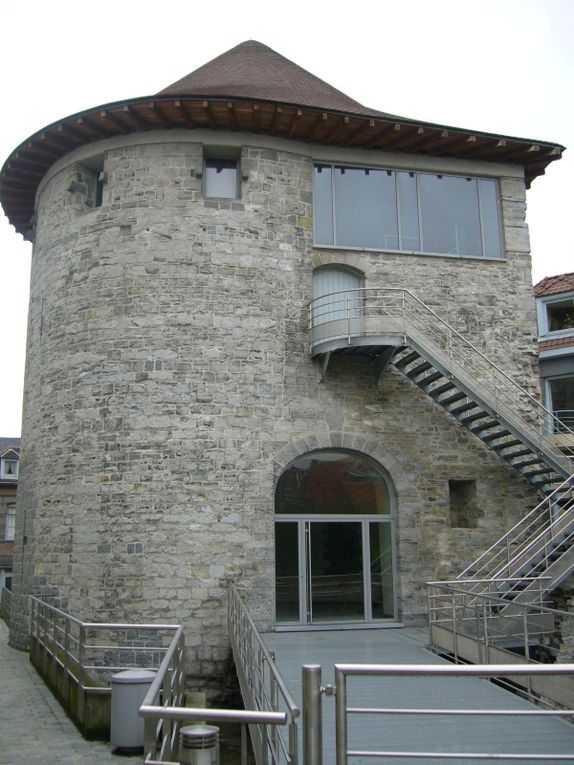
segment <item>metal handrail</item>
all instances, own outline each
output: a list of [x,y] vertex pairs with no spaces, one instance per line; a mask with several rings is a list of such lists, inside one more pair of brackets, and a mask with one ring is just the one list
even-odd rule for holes
[[[476,386],[483,398],[485,394],[490,398],[494,410],[501,405],[506,407],[520,429],[525,433],[531,432],[536,443],[559,464],[569,465],[574,473],[574,433],[537,399],[433,310],[409,291],[398,288],[356,288],[327,294],[314,299],[308,306],[312,350],[327,340],[339,340],[349,343],[356,336],[390,336],[402,337],[405,344],[415,339],[432,352],[432,345],[448,357],[456,369]],[[560,436],[552,435],[559,422]],[[563,436],[572,436],[573,440],[568,443]],[[329,324],[332,328],[332,335],[328,333]],[[357,317],[357,304],[361,307]],[[336,318],[326,319],[331,314]]]
[[[568,517],[568,524],[561,530],[564,532],[574,526],[574,474],[559,486],[547,497],[542,500],[537,506],[521,519],[507,532],[458,575],[457,579],[480,578],[503,578],[513,575],[513,567],[525,551],[529,549],[533,556],[540,551],[545,536],[553,527]],[[564,508],[559,505],[566,500],[568,503]]]
[[[167,649],[160,634],[177,630],[178,625],[166,624],[99,622],[84,622],[59,608],[36,597],[30,595],[31,634],[73,681],[79,684],[81,691],[100,692],[110,683],[112,673],[136,666],[140,669],[158,669],[159,657]],[[98,642],[89,639],[91,634],[103,634],[111,632],[123,632],[134,635],[132,639]],[[113,651],[120,660],[113,665],[105,654]],[[136,660],[125,656],[126,652],[140,658]],[[151,633],[146,639],[142,638],[141,632]]]
[[[428,596],[429,629],[432,644],[452,653],[456,659],[475,660],[459,646],[461,637],[476,640],[478,661],[486,662],[490,657],[490,647],[506,653],[509,649],[514,657],[519,649],[522,661],[533,662],[531,650],[536,644],[546,660],[572,661],[574,657],[553,640],[549,642],[546,638],[555,633],[559,624],[569,621],[568,634],[574,627],[574,613],[544,606],[542,599],[545,589],[543,577],[528,578],[512,578],[507,581],[479,580],[484,584],[494,586],[493,590],[475,591],[476,580],[441,582],[427,582]],[[508,592],[518,582],[538,584],[539,602],[522,603],[508,600]],[[445,643],[443,637],[435,632],[434,627],[443,627],[453,634]],[[543,643],[538,642],[543,637]]]
[[438,709],[412,708],[373,708],[355,707],[347,705],[347,677],[360,677],[384,678],[393,677],[448,677],[471,677],[492,678],[526,676],[530,678],[539,676],[546,677],[551,675],[568,676],[574,675],[574,664],[527,666],[517,666],[512,664],[455,666],[427,665],[364,665],[335,663],[336,741],[336,765],[347,765],[349,757],[383,757],[438,761],[483,759],[488,760],[530,760],[546,762],[557,761],[574,761],[574,754],[493,753],[491,745],[486,752],[425,752],[378,750],[353,750],[348,747],[348,716],[361,714],[378,715],[392,714],[397,715],[460,715],[471,718],[504,714],[514,717],[525,715],[535,717],[551,716],[574,717],[574,710],[551,711],[536,709],[528,710]]
[[231,582],[229,586],[229,635],[240,686],[244,701],[253,709],[262,712],[278,712],[282,706],[286,716],[287,740],[259,725],[249,725],[257,765],[262,765],[270,761],[275,764],[297,765],[298,753],[298,721],[300,711],[276,665],[274,654],[268,650],[251,615],[246,606],[235,583]]

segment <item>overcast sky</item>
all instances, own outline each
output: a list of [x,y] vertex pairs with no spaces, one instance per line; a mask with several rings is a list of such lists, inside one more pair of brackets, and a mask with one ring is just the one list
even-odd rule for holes
[[[574,180],[574,0],[414,0],[364,0],[359,4],[294,0],[288,3],[235,2],[99,0],[87,6],[65,0],[0,0],[0,71],[2,75],[3,120],[0,135],[0,165],[26,137],[61,117],[104,103],[153,94],[245,39],[258,39],[367,106],[406,117],[477,130],[560,143],[572,147],[559,162],[553,163],[528,193],[528,221],[530,226],[534,281],[553,274],[574,271],[574,239],[566,223],[574,214],[571,184]],[[3,337],[0,382],[0,436],[19,436],[31,248],[4,218],[0,222],[0,319]]]

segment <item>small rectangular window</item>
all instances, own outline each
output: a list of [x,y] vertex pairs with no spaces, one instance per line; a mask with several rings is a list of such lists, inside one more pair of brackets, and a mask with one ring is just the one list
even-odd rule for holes
[[238,165],[239,163],[237,159],[220,159],[207,157],[205,161],[204,180],[205,196],[215,198],[229,198],[234,199],[239,197],[239,180]]
[[1,464],[0,477],[8,479],[18,479],[18,474],[19,462],[16,460],[6,459],[2,459]]

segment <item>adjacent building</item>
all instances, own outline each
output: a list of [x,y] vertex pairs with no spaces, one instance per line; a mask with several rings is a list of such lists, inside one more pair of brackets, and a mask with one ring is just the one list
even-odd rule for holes
[[[102,106],[62,119],[30,137],[9,157],[0,174],[0,199],[16,230],[34,240],[32,270],[11,642],[26,644],[26,594],[46,597],[82,619],[181,622],[187,626],[190,666],[196,675],[217,677],[227,656],[226,585],[232,578],[247,589],[259,619],[272,628],[301,629],[423,623],[426,611],[425,581],[457,573],[538,500],[563,468],[555,454],[550,468],[528,461],[511,429],[493,437],[467,401],[470,393],[487,389],[493,367],[519,380],[527,409],[539,394],[536,314],[525,212],[525,190],[564,149],[559,145],[427,123],[368,109],[260,43],[249,40],[154,95]],[[486,394],[477,397],[494,417]]]
[[544,278],[534,286],[538,313],[540,370],[545,404],[549,410],[553,412],[556,418],[554,429],[557,434],[564,433],[566,429],[574,430],[574,272]]
[[19,471],[20,449],[20,438],[12,438],[0,437],[0,590],[3,586],[11,590],[13,563],[13,550],[16,514],[16,497]]

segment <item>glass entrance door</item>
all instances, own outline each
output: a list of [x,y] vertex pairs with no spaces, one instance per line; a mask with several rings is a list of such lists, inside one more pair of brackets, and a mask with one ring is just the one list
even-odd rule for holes
[[339,450],[320,450],[305,454],[293,461],[279,478],[276,496],[276,609],[277,623],[307,625],[350,622],[368,622],[395,618],[393,519],[390,494],[383,474],[372,461],[356,453]]
[[300,519],[276,522],[276,600],[277,622],[287,624],[312,624],[347,622],[360,622],[394,618],[395,610],[394,601],[391,523],[368,520],[336,520],[332,521]]
[[307,619],[308,623],[363,620],[365,616],[362,531],[360,522],[318,522],[307,522],[305,531],[307,538]]

